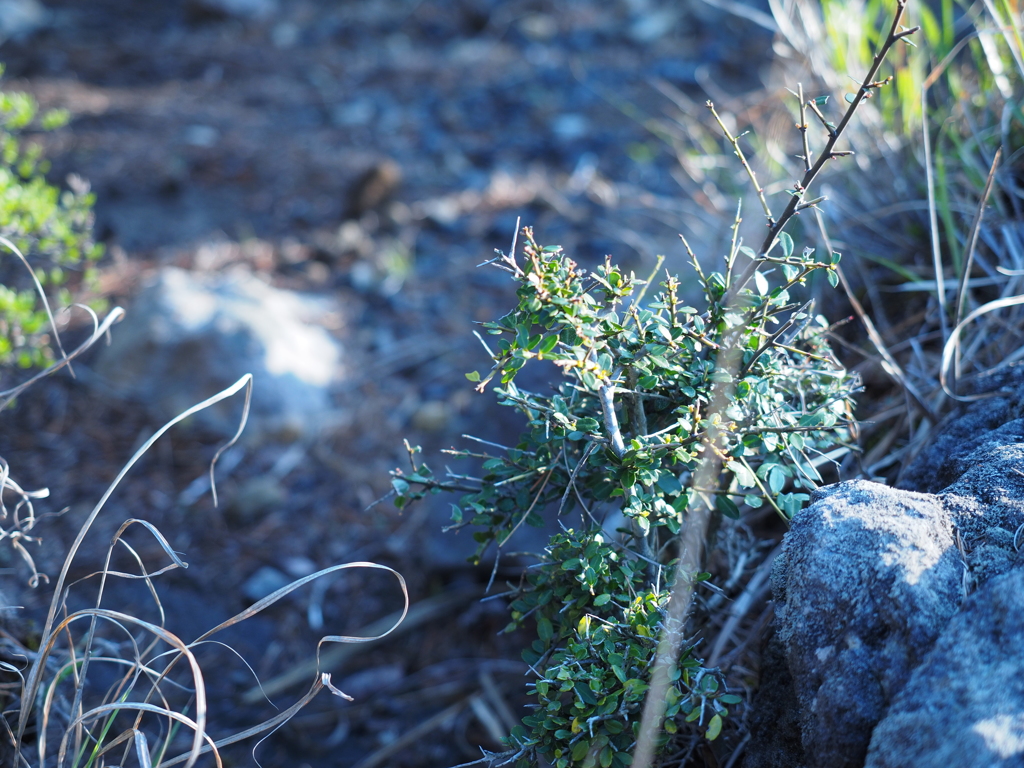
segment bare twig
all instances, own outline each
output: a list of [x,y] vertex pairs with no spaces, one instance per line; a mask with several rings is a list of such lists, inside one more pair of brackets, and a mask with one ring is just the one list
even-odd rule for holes
[[796,212],[804,194],[827,162],[837,155],[835,147],[863,100],[868,97],[869,93],[888,81],[876,79],[877,72],[894,44],[918,31],[919,27],[901,30],[900,25],[908,0],[897,0],[897,7],[885,42],[875,55],[869,70],[857,92],[851,100],[848,108],[837,126],[830,131],[828,141],[815,161],[794,188],[797,194],[792,195],[786,207],[777,220],[772,219],[765,205],[769,228],[755,259],[750,262],[731,287],[734,292],[742,289],[757,270],[759,261],[773,246],[778,236]]
[[775,226],[775,222],[765,196],[764,191],[757,180],[756,175],[739,145],[738,138],[733,136],[717,112],[712,101],[708,100],[706,106],[718,123],[749,177],[757,194],[770,228]]

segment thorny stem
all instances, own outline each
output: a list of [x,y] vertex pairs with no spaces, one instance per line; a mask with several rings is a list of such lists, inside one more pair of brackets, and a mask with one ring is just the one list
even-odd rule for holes
[[732,144],[734,151],[751,180],[762,206],[770,227],[774,225],[775,221],[769,207],[763,190],[757,180],[755,172],[747,160],[738,143],[738,137],[734,137],[726,126],[714,107],[713,103],[709,99],[705,105],[709,109],[721,128],[729,142]]
[[[827,120],[817,105],[815,101],[811,100],[801,104],[801,107],[808,107],[814,113],[828,133],[831,138],[835,133],[835,126]],[[805,166],[805,172],[810,169],[809,147],[807,148],[808,154]]]
[[741,242],[739,238],[739,228],[742,221],[742,200],[738,200],[736,213],[733,225],[729,253],[726,266],[725,285],[727,291],[729,289],[733,272],[735,262]]
[[631,406],[631,431],[634,436],[641,436],[647,434],[648,429],[645,411],[643,404],[643,395],[639,391],[638,383],[639,375],[634,367],[630,367],[627,372],[627,375],[630,387],[633,392],[630,396]]
[[[657,738],[665,712],[665,695],[670,684],[669,671],[678,657],[683,627],[692,602],[694,585],[693,576],[699,569],[707,540],[710,512],[704,505],[697,503],[689,511],[688,520],[680,538],[680,555],[675,583],[651,675],[650,687],[646,697],[632,763],[635,768],[649,768],[654,762]],[[876,73],[893,45],[918,29],[899,30],[907,0],[897,0],[896,12],[884,44],[875,56],[869,71],[838,127],[831,133],[825,148],[799,183],[798,192],[804,192],[828,160],[832,158],[835,145],[871,87],[877,87],[875,79]],[[731,135],[726,131],[754,184],[768,220],[769,231],[757,255],[731,285],[726,297],[726,305],[735,305],[739,292],[752,277],[778,235],[796,212],[802,196],[792,196],[778,221],[773,220],[761,190],[749,166]],[[707,450],[694,475],[693,487],[709,487],[711,479],[720,475],[721,461],[713,450],[718,436],[713,430],[704,443]],[[730,386],[720,383],[712,393],[711,412],[723,412],[728,401]],[[731,344],[723,349],[722,368],[728,371],[739,371],[739,347]]]
[[[805,313],[809,310],[813,302],[813,300],[804,304],[798,311],[793,313],[783,325],[766,339],[755,351],[753,355],[747,363],[741,367],[739,376],[742,378],[750,371],[756,361],[763,353],[776,344],[777,340],[781,337],[795,325],[798,319],[797,316]],[[798,276],[798,279],[804,277],[811,270],[806,270]],[[788,289],[797,279],[786,285],[785,289]]]
[[808,135],[808,128],[806,114],[806,107],[802,83],[798,83],[798,87],[799,115],[799,124],[797,126],[801,133],[803,148],[803,156],[805,173],[810,170],[810,149]]
[[[741,290],[753,276],[760,263],[788,222],[798,210],[802,201],[802,193],[806,190],[829,160],[846,153],[834,151],[835,146],[864,99],[869,97],[870,92],[884,84],[888,80],[876,80],[876,75],[882,63],[895,43],[919,30],[918,26],[903,30],[899,28],[908,0],[897,0],[897,8],[889,32],[884,43],[874,57],[871,67],[841,120],[837,126],[829,131],[829,138],[824,148],[796,186],[797,194],[792,196],[777,221],[772,218],[763,199],[763,193],[753,176],[752,171],[748,170],[764,206],[768,223],[768,232],[758,252],[758,257],[750,262],[732,286],[735,291]],[[735,141],[726,130],[726,135],[730,142]],[[749,169],[749,165],[741,155],[744,166]],[[815,106],[810,107],[821,117]],[[714,112],[712,104],[708,102],[709,107]]]

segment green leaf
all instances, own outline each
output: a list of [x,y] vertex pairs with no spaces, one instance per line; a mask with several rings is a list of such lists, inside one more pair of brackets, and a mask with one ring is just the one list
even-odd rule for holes
[[676,495],[682,491],[682,485],[678,478],[672,473],[664,470],[659,477],[657,483],[657,487],[667,494]]
[[545,338],[538,350],[538,354],[545,354],[551,351],[558,344],[558,336],[553,334]]
[[537,633],[539,638],[545,643],[549,642],[553,633],[553,627],[550,619],[544,616],[539,616],[537,619]]
[[474,371],[465,374],[466,379],[472,382],[478,382],[481,380],[481,376],[479,372]]
[[705,735],[705,736],[709,741],[713,741],[720,735],[722,728],[722,718],[717,714],[710,719]]
[[777,495],[785,485],[787,479],[787,475],[784,469],[778,465],[773,466],[768,474],[768,483],[770,490]]
[[593,602],[593,606],[600,607],[608,603],[612,599],[612,595],[608,593],[604,593],[596,596]]
[[847,103],[851,103],[855,100],[856,96],[855,94],[847,93],[844,97]]
[[584,703],[591,705],[597,704],[597,700],[593,693],[588,686],[582,683],[575,683],[573,687],[574,691]]
[[831,257],[831,265],[837,265],[840,263],[842,256],[841,252],[832,252]]
[[734,474],[740,486],[745,488],[754,487],[756,483],[753,473],[745,466],[741,462],[729,461],[726,464],[726,468]]
[[754,275],[755,286],[759,295],[764,296],[769,292],[769,285],[765,276],[758,270]]
[[833,288],[837,288],[839,281],[839,277],[835,270],[831,269],[826,270],[826,274],[828,281]]
[[784,264],[782,267],[783,274],[788,282],[793,281],[798,275],[800,271],[797,266],[789,264]]
[[581,740],[574,745],[571,754],[574,762],[581,761],[587,755],[590,746],[589,742],[585,740]]
[[732,519],[739,519],[740,515],[739,508],[728,496],[723,494],[716,497],[716,506],[719,511],[726,516]]
[[814,104],[818,107],[822,107],[826,105],[830,97],[829,95],[823,95],[825,96],[820,96],[813,99]]
[[794,250],[794,244],[791,236],[785,232],[781,232],[778,238],[782,248],[784,257],[788,259],[791,258]]
[[452,509],[451,520],[457,524],[462,523],[463,519],[463,513],[462,509],[458,506],[454,504],[450,504]]

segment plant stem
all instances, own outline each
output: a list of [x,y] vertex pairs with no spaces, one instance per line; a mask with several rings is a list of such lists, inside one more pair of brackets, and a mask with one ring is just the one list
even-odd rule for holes
[[774,225],[775,221],[767,202],[763,189],[758,183],[755,172],[747,160],[738,143],[738,137],[734,137],[726,126],[717,112],[712,101],[708,100],[705,105],[710,111],[733,147],[734,151],[751,180],[770,226]]
[[803,156],[805,173],[810,170],[810,151],[808,135],[808,128],[806,114],[806,107],[802,83],[798,83],[798,87],[799,115],[799,121],[798,128],[801,133],[803,148]]
[[[873,59],[871,67],[837,127],[830,133],[828,141],[814,163],[808,169],[796,187],[798,194],[793,195],[777,221],[773,219],[763,199],[763,193],[753,176],[752,170],[748,170],[760,197],[768,219],[768,232],[758,252],[758,257],[750,262],[733,284],[732,290],[737,291],[743,288],[756,271],[761,260],[773,245],[777,237],[798,209],[803,194],[827,162],[834,156],[834,148],[862,102],[872,90],[884,83],[875,79],[880,66],[896,42],[918,31],[918,26],[903,30],[898,29],[908,0],[898,0],[896,11],[888,34],[884,43]],[[745,168],[749,168],[749,163],[741,156]],[[726,129],[726,135],[731,142],[735,141]]]

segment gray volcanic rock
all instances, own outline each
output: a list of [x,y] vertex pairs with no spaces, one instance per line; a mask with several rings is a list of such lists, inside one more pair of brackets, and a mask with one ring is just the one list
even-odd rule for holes
[[784,646],[771,626],[763,644],[761,656],[760,684],[755,705],[750,713],[749,726],[753,739],[744,756],[743,768],[805,768],[805,759],[801,736],[800,708],[794,689],[793,681],[786,662]]
[[[246,373],[254,374],[250,419],[243,437],[250,440],[269,437],[288,440],[314,436],[334,415],[329,389],[343,375],[341,347],[320,323],[337,311],[320,298],[273,288],[246,270],[218,273],[193,273],[167,266],[134,302],[124,322],[113,331],[113,343],[98,356],[95,370],[116,392],[143,401],[158,418],[169,419],[234,383]],[[199,413],[194,418],[206,427],[230,435],[237,429],[242,409],[242,394]]]
[[777,615],[773,634],[763,657],[762,686],[787,689],[759,692],[755,710],[795,697],[801,745],[779,739],[766,715],[751,717],[752,737],[744,763],[747,768],[862,766],[941,766],[947,768],[1024,765],[1024,375],[1013,369],[979,382],[974,390],[997,393],[965,407],[912,466],[901,485],[928,493],[894,489],[860,480],[817,491],[812,504],[796,516],[772,576]]
[[938,497],[949,512],[965,549],[973,584],[984,584],[988,579],[1006,572],[1019,560],[1017,549],[1022,543],[1021,527],[1024,523],[1024,436],[1019,437],[1017,442],[1006,442],[1014,438],[1008,430],[1002,429],[992,433],[990,439],[962,463],[966,468],[960,475],[958,481],[941,492]]
[[861,767],[875,726],[961,603],[964,568],[953,540],[951,518],[937,497],[893,489],[861,480],[836,485],[816,493],[813,503],[795,517],[772,576],[776,605],[776,629],[801,709],[802,740],[808,766]]
[[892,705],[886,718],[875,729],[866,764],[866,768],[902,768],[906,766],[941,766],[945,768],[1007,768],[1024,766],[1024,569],[1018,567],[1007,574],[992,578],[968,599]]
[[898,487],[910,490],[935,493],[956,482],[965,471],[979,461],[978,451],[991,447],[1024,442],[1024,369],[1017,367],[980,379],[971,390],[973,394],[990,393],[994,395],[971,403],[931,441],[927,449],[916,458],[901,479]]

